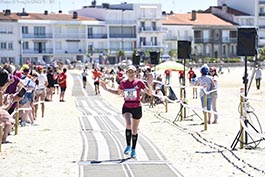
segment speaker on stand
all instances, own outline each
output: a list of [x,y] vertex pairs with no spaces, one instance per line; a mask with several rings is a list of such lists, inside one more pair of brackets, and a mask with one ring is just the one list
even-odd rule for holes
[[150,51],[150,60],[151,64],[155,65],[159,64],[160,60],[160,52],[156,51],[152,51],[151,53]]
[[138,54],[133,54],[133,58],[132,56],[133,60],[132,61],[134,66],[139,66],[140,64],[140,55]]
[[[182,86],[184,86],[180,88],[180,99],[183,99],[185,104],[186,104],[185,100],[186,100],[185,81],[185,77],[186,73],[185,74],[186,63],[186,59],[190,58],[191,52],[191,42],[189,41],[178,41],[178,59],[183,59],[184,71],[184,76]],[[176,118],[175,117],[174,123],[178,118],[180,115],[180,120],[182,120],[184,118],[182,117],[186,118],[186,107],[185,109],[181,103],[181,106]],[[184,112],[183,111],[184,108]],[[182,114],[184,113],[184,115]]]
[[[257,31],[256,28],[238,28],[237,48],[237,55],[240,56],[244,56],[245,58],[244,60],[245,64],[243,81],[244,85],[244,97],[247,97],[248,91],[248,84],[247,61],[247,57],[249,56],[253,56],[253,57],[257,55],[258,41]],[[241,127],[233,142],[231,146],[232,149],[236,149],[235,148],[238,142],[240,142],[240,145],[243,149],[243,143],[247,145],[252,143],[248,143],[248,134],[249,133],[245,132],[245,142],[243,136],[244,128],[240,124]],[[250,123],[248,119],[244,119],[244,123],[246,127],[251,127],[257,132],[258,132],[256,128]],[[243,98],[242,102],[243,106],[247,104],[247,99]],[[246,110],[245,110],[241,112],[242,116],[246,116],[244,112],[246,112]],[[245,109],[247,108],[242,108]]]

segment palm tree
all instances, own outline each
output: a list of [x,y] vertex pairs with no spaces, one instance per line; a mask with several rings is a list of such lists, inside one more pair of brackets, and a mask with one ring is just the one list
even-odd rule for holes
[[169,54],[169,55],[171,58],[172,61],[174,57],[175,58],[177,55],[177,50],[175,49],[171,49],[168,54]]

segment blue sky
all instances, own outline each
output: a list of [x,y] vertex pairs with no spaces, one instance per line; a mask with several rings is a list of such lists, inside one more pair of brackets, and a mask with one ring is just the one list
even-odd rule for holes
[[[83,6],[87,5],[91,5],[91,0],[0,0],[0,3],[1,11],[5,9],[11,9],[12,12],[18,12],[22,10],[22,8],[25,8],[27,12],[42,12],[45,10],[56,12],[58,12],[59,8],[65,13],[66,13],[70,10],[81,8]],[[204,10],[210,6],[216,6],[217,4],[217,0],[129,0],[125,1],[117,0],[97,0],[97,4],[108,3],[112,4],[124,2],[131,3],[158,3],[162,4],[162,10],[165,11],[170,12],[168,11],[173,10],[175,12],[184,13],[189,12],[192,10],[197,10],[201,9]]]

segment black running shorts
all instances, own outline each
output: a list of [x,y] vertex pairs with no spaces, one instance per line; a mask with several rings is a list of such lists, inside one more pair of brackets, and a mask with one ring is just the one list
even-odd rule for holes
[[131,113],[132,114],[132,118],[135,119],[140,119],[142,116],[142,107],[140,106],[141,107],[133,108],[129,108],[123,107],[122,110],[122,114],[127,113]]

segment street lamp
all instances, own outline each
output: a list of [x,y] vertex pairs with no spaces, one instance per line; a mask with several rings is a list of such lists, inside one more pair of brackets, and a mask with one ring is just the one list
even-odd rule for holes
[[122,33],[122,50],[124,50],[124,44],[123,37],[124,37],[123,34],[124,36],[123,31],[123,24],[124,16],[123,15],[125,14],[123,14],[125,10],[123,8],[122,10],[122,23],[121,21],[122,25],[122,29],[121,27]]
[[20,47],[20,51],[19,62],[20,66],[22,66],[22,50],[23,44],[23,40],[19,40]]

